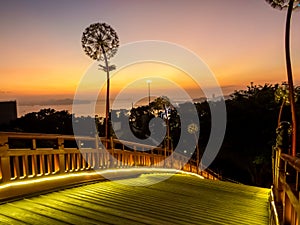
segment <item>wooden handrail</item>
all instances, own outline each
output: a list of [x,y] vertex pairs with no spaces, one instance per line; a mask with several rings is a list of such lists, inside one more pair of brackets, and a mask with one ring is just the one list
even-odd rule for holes
[[270,211],[270,215],[269,218],[270,216],[269,224],[272,225],[280,225],[279,217],[278,212],[276,206],[274,194],[274,187],[272,184],[271,189],[269,200],[270,205],[269,207]]
[[[197,173],[196,161],[190,159],[185,156],[168,149],[159,147],[136,143],[115,139],[106,139],[102,137],[77,136],[69,135],[30,133],[4,132],[0,132],[0,185],[7,182],[53,176],[59,174],[65,174],[77,172],[106,169],[109,168],[123,168],[135,166],[160,167],[179,169],[191,172]],[[218,176],[211,171],[200,171],[199,174],[206,178],[213,179],[218,179]],[[50,141],[56,144],[47,148],[40,145],[39,141]],[[66,141],[77,141],[77,145],[72,147],[65,147]],[[27,145],[11,148],[15,141],[23,143],[22,139]],[[101,143],[108,142],[110,147],[107,151],[103,148],[105,144],[101,145]],[[136,149],[147,149],[144,151],[136,151]],[[85,142],[91,142],[85,146]]]
[[274,166],[273,171],[274,169],[274,184],[275,202],[282,207],[282,212],[280,216],[282,225],[283,224],[298,225],[300,222],[300,217],[299,184],[300,159],[284,153],[282,153],[280,148],[275,148],[274,151],[275,151]]
[[281,159],[284,161],[288,162],[289,165],[293,167],[296,171],[300,172],[300,158],[291,156],[291,155],[286,154],[282,153],[281,155]]

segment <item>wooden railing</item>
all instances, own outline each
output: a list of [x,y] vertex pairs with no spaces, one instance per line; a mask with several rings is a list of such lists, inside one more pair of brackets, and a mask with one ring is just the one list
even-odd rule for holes
[[[273,166],[274,192],[276,209],[278,216],[278,220],[282,222],[280,224],[296,225],[300,224],[300,217],[299,184],[300,159],[284,153],[283,154],[280,148],[274,148]],[[274,222],[273,224],[278,224]]]
[[[107,140],[97,137],[76,137],[69,135],[38,134],[22,133],[0,132],[0,184],[21,180],[27,180],[45,177],[55,176],[61,174],[66,174],[84,172],[94,170],[104,170],[110,168],[149,167],[157,167],[170,168],[197,173],[197,169],[196,162],[183,155],[176,153],[172,153],[169,149],[150,146],[113,139]],[[210,171],[199,171],[198,173],[204,177],[210,179],[218,179],[217,175]],[[108,142],[108,151],[100,146],[105,146],[105,142]]]

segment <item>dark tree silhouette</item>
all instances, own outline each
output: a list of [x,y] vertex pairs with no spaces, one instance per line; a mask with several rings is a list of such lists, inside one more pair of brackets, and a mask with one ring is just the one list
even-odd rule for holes
[[[135,137],[141,139],[145,139],[151,136],[151,133],[155,131],[149,129],[149,124],[152,119],[156,117],[160,117],[161,119],[165,120],[167,128],[167,132],[168,132],[165,136],[163,141],[160,146],[163,147],[171,147],[175,148],[178,143],[180,136],[180,118],[176,109],[171,105],[170,100],[166,96],[162,96],[155,99],[146,106],[140,106],[136,108],[131,108],[129,118],[125,122],[129,121],[130,128]],[[166,121],[166,110],[168,110],[168,121]],[[150,144],[157,145],[154,142]]]
[[[271,163],[272,147],[275,143],[275,132],[277,125],[277,113],[279,108],[279,104],[275,102],[274,92],[276,91],[276,86],[271,85],[257,86],[252,84],[245,90],[235,91],[230,98],[226,100],[227,116],[227,126],[223,144],[214,162],[212,163],[211,168],[216,171],[220,171],[224,177],[228,177],[243,183],[260,186],[269,186],[272,178],[271,167]],[[204,128],[209,126],[209,121],[203,117],[199,120],[204,120],[201,125],[201,131],[200,135],[206,137],[208,131]],[[215,103],[217,108],[218,102]]]
[[295,107],[294,90],[293,79],[291,62],[290,51],[290,26],[292,13],[293,9],[299,7],[299,1],[297,0],[265,0],[274,8],[276,8],[281,10],[287,8],[286,26],[285,29],[285,42],[286,64],[287,74],[288,80],[289,96],[291,108],[292,120],[292,155],[295,156],[296,154],[296,132],[297,134],[296,127],[296,116]]
[[105,137],[108,138],[109,136],[109,113],[110,109],[109,102],[109,97],[110,81],[109,72],[113,69],[115,69],[115,66],[109,66],[108,60],[115,55],[119,46],[119,39],[117,34],[114,29],[111,28],[108,24],[104,23],[95,23],[87,27],[83,33],[82,40],[82,46],[86,54],[90,57],[95,60],[100,60],[105,62],[105,66],[99,65],[101,69],[102,69],[106,72],[107,78],[106,104],[106,114]]
[[[276,102],[281,104],[278,117],[278,127],[282,121],[282,116],[284,107],[290,105],[289,93],[289,89],[286,87],[289,86],[285,82],[281,84],[283,85],[278,85],[278,86],[275,92],[275,100]],[[294,87],[294,99],[296,103],[298,100],[299,93],[300,91],[299,87]]]
[[9,129],[12,131],[17,131],[35,133],[39,133],[62,134],[73,134],[72,125],[72,114],[65,110],[61,111],[57,111],[53,109],[47,108],[49,109],[42,109],[38,112],[32,112],[25,115],[11,122]]

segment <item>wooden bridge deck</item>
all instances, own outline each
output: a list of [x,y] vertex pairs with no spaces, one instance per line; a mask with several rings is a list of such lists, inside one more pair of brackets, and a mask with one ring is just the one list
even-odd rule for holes
[[225,182],[201,179],[197,176],[182,174],[176,174],[164,181],[149,185],[158,179],[168,178],[169,174],[145,174],[137,177],[124,179],[121,183],[113,181],[104,181],[58,191],[34,197],[26,198],[17,201],[9,202],[0,205],[0,224],[123,224],[199,224],[212,225],[217,224],[260,225],[267,225],[269,220],[268,207],[268,197],[270,190]]

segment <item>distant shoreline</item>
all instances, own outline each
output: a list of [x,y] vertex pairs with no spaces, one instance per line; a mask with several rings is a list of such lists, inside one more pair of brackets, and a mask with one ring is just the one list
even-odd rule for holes
[[[17,103],[17,114],[18,118],[23,116],[26,114],[33,112],[37,112],[42,109],[46,109],[50,108],[59,111],[67,110],[70,113],[72,113],[73,101],[72,99],[62,99],[60,100],[43,101],[35,102]],[[133,104],[129,99],[120,100],[117,102],[112,101],[111,106],[112,110],[125,109],[131,109],[133,105],[135,107],[149,104],[148,103],[148,98],[139,101]],[[91,107],[91,102],[87,100],[78,100],[76,105],[78,110],[80,113],[75,116],[88,116],[88,114],[86,109]],[[100,116],[105,117],[105,103],[103,100],[97,102],[95,109],[95,113],[93,114]],[[173,101],[178,104],[186,102],[191,100],[185,99],[180,99]],[[192,100],[194,102],[202,102],[206,100],[206,98],[197,98]],[[230,96],[224,96],[225,100]]]

